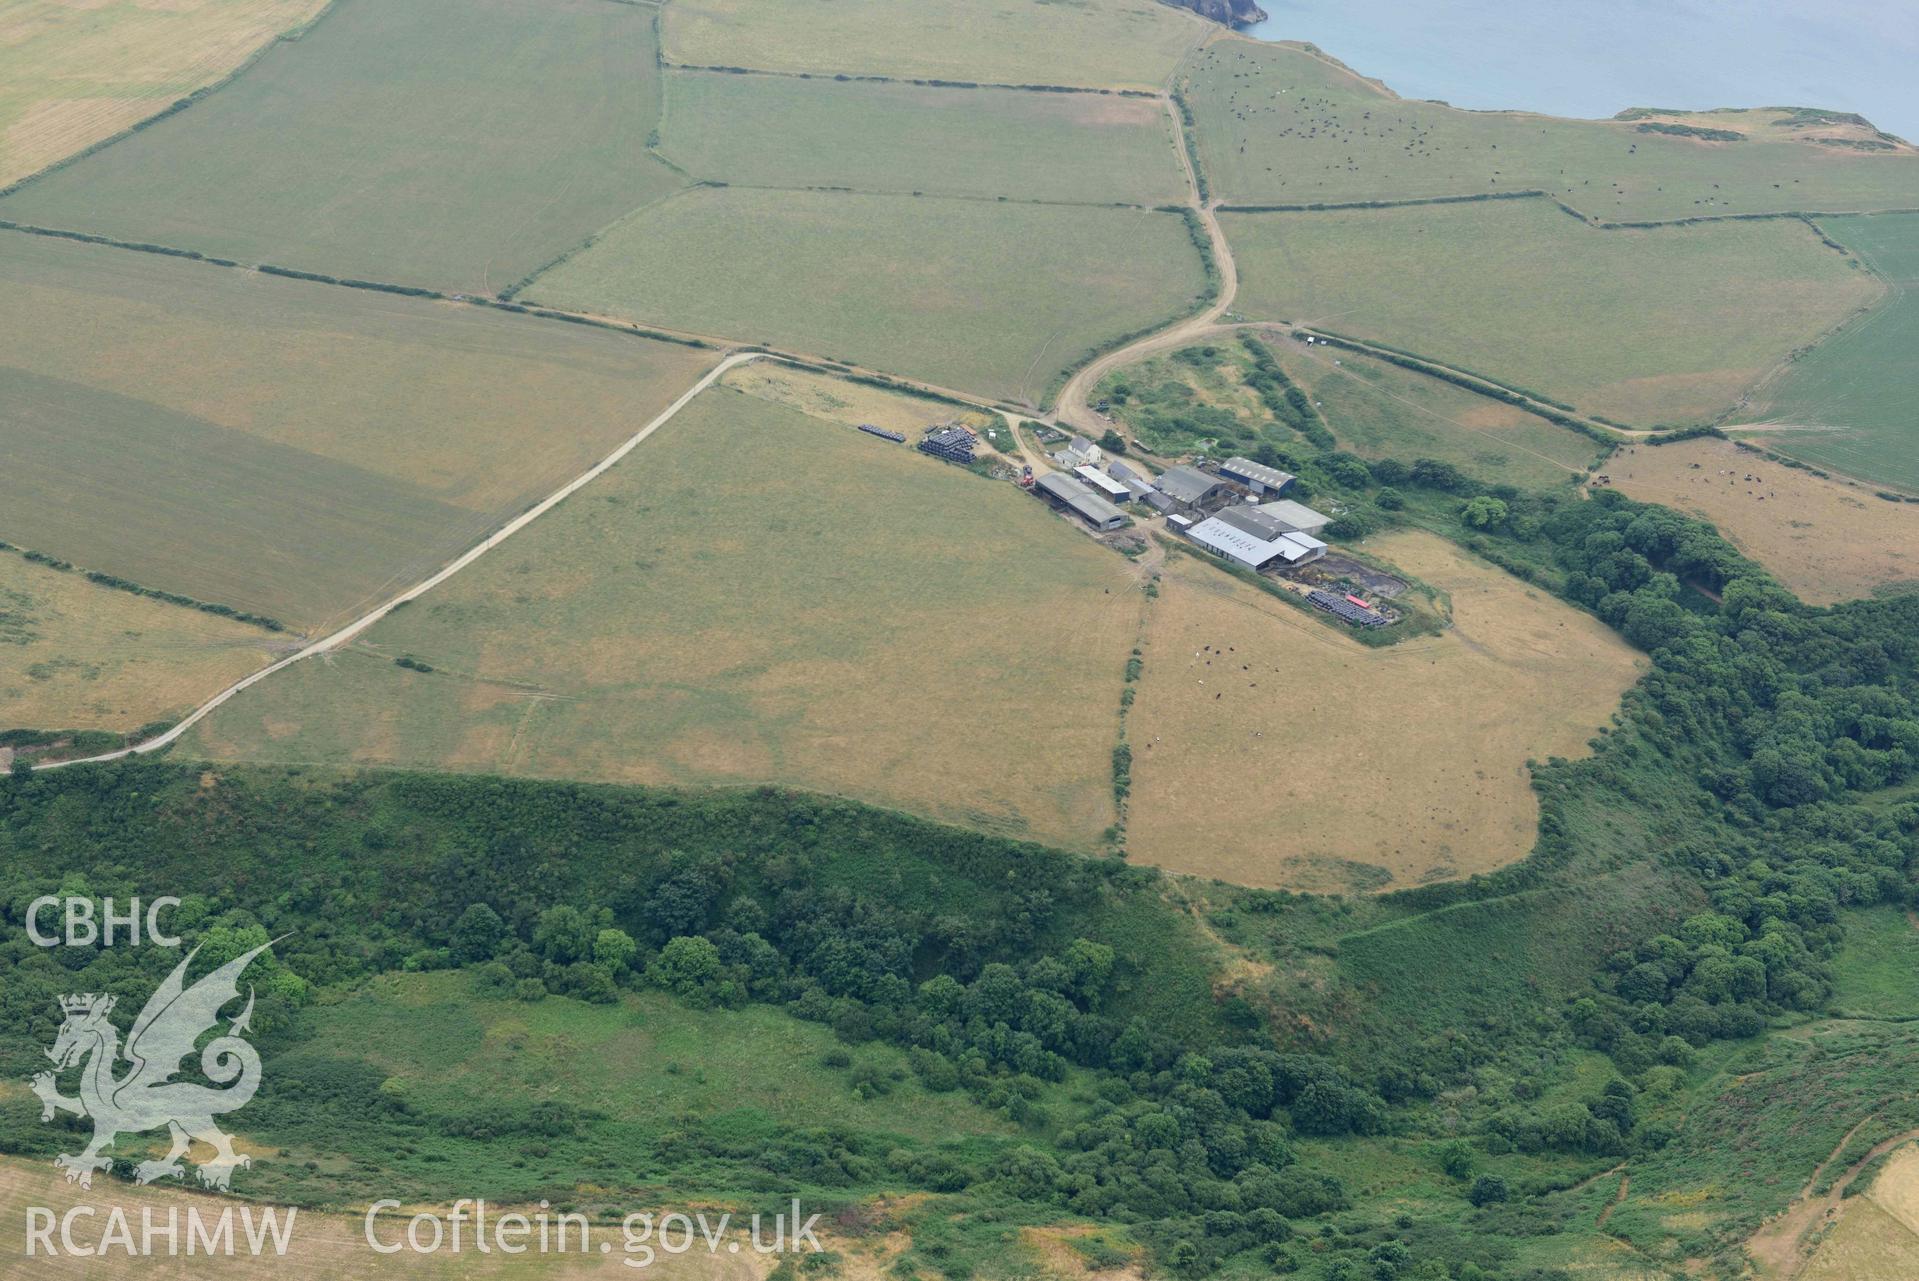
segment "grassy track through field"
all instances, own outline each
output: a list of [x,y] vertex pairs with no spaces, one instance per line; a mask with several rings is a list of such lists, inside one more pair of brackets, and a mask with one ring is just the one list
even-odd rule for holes
[[1088,404],[1091,393],[1109,374],[1155,352],[1170,350],[1209,332],[1232,305],[1240,287],[1237,262],[1212,205],[1204,198],[1202,181],[1183,129],[1175,129],[1175,150],[1187,188],[1186,207],[1205,236],[1211,298],[1201,311],[1099,356],[1075,368],[1062,387],[1055,406],[1054,419],[1087,430],[1100,430],[1104,424]]
[[[1919,1275],[1919,1146],[1911,1146],[1912,1135],[1905,1135],[1904,1143],[1874,1175],[1855,1174],[1849,1184],[1870,1176],[1870,1185],[1861,1193],[1834,1198],[1832,1204],[1819,1203],[1827,1218],[1813,1217],[1822,1230],[1810,1258],[1800,1259],[1796,1241],[1783,1242],[1784,1248],[1761,1254],[1764,1281],[1862,1281]],[[1789,1227],[1807,1227],[1804,1214],[1783,1224]],[[1902,1140],[1894,1140],[1884,1148],[1898,1147]],[[1769,1245],[1781,1234],[1765,1238]],[[1875,1158],[1868,1155],[1862,1166]]]

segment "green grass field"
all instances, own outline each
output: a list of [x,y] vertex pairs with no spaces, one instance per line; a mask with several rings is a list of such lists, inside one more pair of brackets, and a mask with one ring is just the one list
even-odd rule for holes
[[1672,924],[1683,906],[1670,879],[1652,869],[1634,868],[1601,877],[1579,890],[1547,889],[1447,907],[1344,936],[1336,942],[1340,976],[1371,997],[1363,1016],[1376,1036],[1390,1037],[1396,1029],[1436,1030],[1455,1025],[1499,1026],[1540,990],[1556,994],[1582,991],[1590,971],[1632,931]]
[[1441,380],[1353,352],[1332,350],[1282,338],[1270,343],[1286,373],[1316,401],[1322,417],[1343,446],[1366,458],[1432,459],[1448,462],[1489,483],[1545,488],[1563,484],[1583,471],[1603,450],[1595,442],[1516,407],[1481,396]]
[[765,186],[842,186],[867,190],[1104,203],[1172,204],[1187,199],[1167,111],[1160,102],[1132,97],[958,88],[682,71],[668,73],[661,152],[698,178]]
[[1616,231],[1586,227],[1542,199],[1315,213],[1232,214],[1221,218],[1240,264],[1241,290],[1235,307],[1250,316],[1299,322],[1397,347],[1639,426],[1696,423],[1726,411],[1800,345],[1810,343],[1880,296],[1884,287],[1829,248],[1803,222],[1782,220]]
[[[1584,213],[1614,221],[1787,211],[1860,211],[1919,207],[1919,153],[1909,147],[1873,152],[1844,143],[1884,144],[1870,132],[1853,127],[1788,128],[1781,109],[1665,117],[1644,121],[1578,121],[1514,112],[1469,111],[1400,98],[1316,51],[1221,37],[1190,57],[1180,73],[1195,120],[1201,160],[1215,196],[1229,203],[1297,204],[1483,195],[1529,189],[1545,190]],[[1739,132],[1744,140],[1716,142],[1639,130],[1640,122]]]
[[524,295],[529,301],[830,356],[989,397],[1037,404],[1090,349],[1165,322],[1193,305],[1206,286],[1200,258],[1180,217],[1167,213],[857,194],[711,189],[691,192],[643,211],[532,283]]
[[1184,53],[1212,29],[1201,18],[1153,0],[989,0],[916,0],[911,5],[883,0],[837,0],[829,6],[809,0],[676,0],[662,10],[665,58],[683,64],[733,66],[792,72],[843,73],[980,82],[1144,89],[1162,88]]
[[1755,442],[1805,461],[1863,478],[1919,492],[1919,436],[1919,372],[1912,357],[1919,340],[1919,214],[1820,220],[1823,230],[1863,259],[1891,287],[1888,297],[1872,312],[1791,365],[1760,396],[1763,416],[1795,429],[1755,433]]
[[1836,1012],[1856,1017],[1904,1019],[1919,1017],[1919,929],[1900,908],[1884,905],[1848,914],[1844,945],[1833,963],[1833,992],[1830,1007]]
[[274,49],[237,80],[190,108],[0,201],[0,217],[341,276],[486,292],[501,290],[629,210],[683,184],[643,149],[660,107],[650,8],[595,0],[341,0],[307,35]]
[[712,353],[490,311],[239,272],[178,259],[0,232],[0,539],[157,588],[278,618],[292,627],[320,627],[419,579],[495,525],[587,468],[699,377]]
[[[296,1044],[276,1055],[249,1141],[289,1151],[288,1158],[261,1162],[254,1194],[296,1200],[466,1195],[474,1185],[530,1200],[563,1183],[632,1188],[659,1177],[653,1153],[677,1140],[688,1116],[729,1141],[775,1144],[792,1132],[838,1129],[917,1149],[1010,1138],[1018,1128],[960,1092],[930,1093],[909,1070],[904,1052],[883,1044],[847,1050],[829,1029],[768,1006],[699,1010],[652,990],[603,1006],[555,995],[530,1003],[477,991],[471,970],[387,976],[317,1008],[296,1027]],[[694,1196],[728,1189],[719,1163],[681,1165],[674,1192]],[[540,1103],[560,1107],[573,1123],[517,1129]],[[853,1091],[855,1070],[885,1080],[889,1093],[866,1099]],[[372,1085],[374,1094],[329,1098],[324,1082]],[[822,1060],[835,1049],[848,1054],[852,1067],[829,1067]]]
[[[706,393],[629,459],[494,554],[370,631],[366,645],[326,663],[301,664],[237,699],[200,729],[191,750],[218,758],[377,763],[615,781],[687,784],[787,783],[1084,849],[1113,821],[1109,771],[1122,669],[1139,610],[1126,561],[1079,536],[1028,496],[884,441],[725,388]],[[394,664],[408,654],[436,669],[424,674]]]

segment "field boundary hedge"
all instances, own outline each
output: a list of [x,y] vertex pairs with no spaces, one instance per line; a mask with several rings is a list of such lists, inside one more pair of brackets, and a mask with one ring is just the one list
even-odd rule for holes
[[[784,193],[793,192],[834,195],[844,194],[873,196],[891,199],[912,199],[1067,208],[1176,212],[1190,207],[1179,205],[1151,205],[1129,200],[1077,200],[972,192],[952,192],[905,188],[893,189],[848,186],[843,184],[781,184],[753,183],[701,178],[671,196],[702,189]],[[619,220],[625,223],[631,216],[630,212]]]
[[[1668,219],[1610,220],[1585,212],[1548,191],[1538,188],[1495,192],[1371,200],[1285,204],[1219,204],[1216,212],[1237,214],[1334,212],[1536,199],[1548,201],[1586,227],[1604,231],[1657,229],[1724,222],[1763,221],[1794,219],[1812,223],[1813,219],[1824,218],[1919,213],[1919,208],[1894,208],[1842,211],[1820,210],[1781,210],[1765,212],[1692,215]],[[1840,252],[1850,252],[1821,233],[1821,239]]]
[[1535,188],[1502,192],[1365,201],[1321,202],[1295,204],[1220,204],[1216,212],[1237,213],[1327,212],[1349,210],[1380,209],[1483,202],[1520,199],[1551,198],[1547,192]]
[[1513,387],[1472,371],[1459,369],[1404,350],[1306,326],[1295,326],[1297,332],[1308,334],[1321,342],[1382,360],[1408,370],[1434,377],[1463,389],[1522,409],[1558,426],[1575,432],[1599,443],[1610,445],[1646,439],[1606,427],[1579,416],[1575,407],[1544,399],[1526,389]]
[[980,89],[1062,94],[1081,94],[1156,100],[1164,95],[1152,91],[1104,87],[1002,82],[988,82],[832,72],[800,72],[717,64],[694,64],[669,61],[662,55],[659,62],[660,70],[695,73],[758,76],[836,83],[876,83],[963,90]]
[[650,340],[699,349],[711,349],[713,344],[700,338],[544,307],[516,303],[508,299],[449,292],[424,287],[340,277],[270,264],[251,264],[161,244],[125,241],[83,232],[37,226],[0,218],[0,230],[160,256],[180,258],[213,266],[338,287],[447,302],[597,328]]
[[0,541],[0,550],[17,554],[27,561],[61,573],[79,574],[95,584],[112,589],[252,625],[270,632],[287,632],[287,626],[279,620],[268,616],[240,610],[228,605],[203,601],[182,594],[145,586],[136,582],[99,571],[85,569],[63,559],[35,550]]

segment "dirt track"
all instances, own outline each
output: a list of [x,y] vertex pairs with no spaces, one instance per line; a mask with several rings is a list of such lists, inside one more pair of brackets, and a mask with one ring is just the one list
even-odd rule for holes
[[1206,231],[1219,278],[1217,297],[1205,310],[1166,329],[1137,340],[1092,361],[1073,375],[1061,390],[1052,419],[1086,431],[1099,432],[1107,425],[1088,405],[1088,395],[1109,372],[1155,352],[1182,345],[1217,331],[1219,318],[1228,310],[1237,292],[1238,280],[1234,257],[1211,204],[1201,198],[1196,171],[1174,103],[1168,98],[1164,100],[1179,144],[1176,150],[1187,182],[1192,208],[1197,212]]
[[1764,1224],[1747,1243],[1747,1250],[1759,1267],[1760,1275],[1774,1281],[1789,1281],[1803,1269],[1810,1256],[1803,1239],[1816,1227],[1830,1222],[1838,1213],[1846,1189],[1870,1161],[1901,1145],[1919,1139],[1919,1130],[1910,1130],[1878,1143],[1844,1172],[1822,1196],[1811,1192],[1827,1168],[1861,1127],[1871,1121],[1870,1116],[1849,1130],[1831,1155],[1813,1172],[1799,1196],[1783,1213]]

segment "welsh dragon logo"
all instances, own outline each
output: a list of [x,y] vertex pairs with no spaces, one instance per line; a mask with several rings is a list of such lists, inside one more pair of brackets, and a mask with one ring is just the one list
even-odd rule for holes
[[[218,1023],[221,1008],[238,997],[238,979],[249,964],[272,944],[264,944],[222,965],[188,987],[184,978],[197,949],[187,955],[153,994],[134,1023],[123,1051],[109,1015],[115,1002],[111,995],[75,994],[59,998],[65,1017],[53,1047],[45,1053],[57,1067],[34,1077],[30,1086],[42,1103],[42,1122],[51,1121],[60,1109],[94,1120],[94,1137],[81,1153],[55,1157],[69,1181],[90,1189],[93,1173],[111,1164],[100,1153],[120,1136],[166,1127],[172,1144],[164,1159],[139,1162],[134,1174],[139,1184],[185,1175],[181,1160],[196,1139],[214,1148],[214,1158],[196,1167],[202,1185],[228,1190],[234,1168],[251,1165],[250,1158],[235,1152],[231,1137],[215,1126],[213,1117],[242,1108],[256,1093],[262,1071],[258,1052],[244,1037],[255,1005],[251,988],[243,1011],[199,1052],[201,1071],[220,1088],[172,1080],[202,1035]],[[76,1099],[59,1094],[55,1074],[83,1064]],[[122,1076],[114,1073],[121,1056],[131,1065]]]

